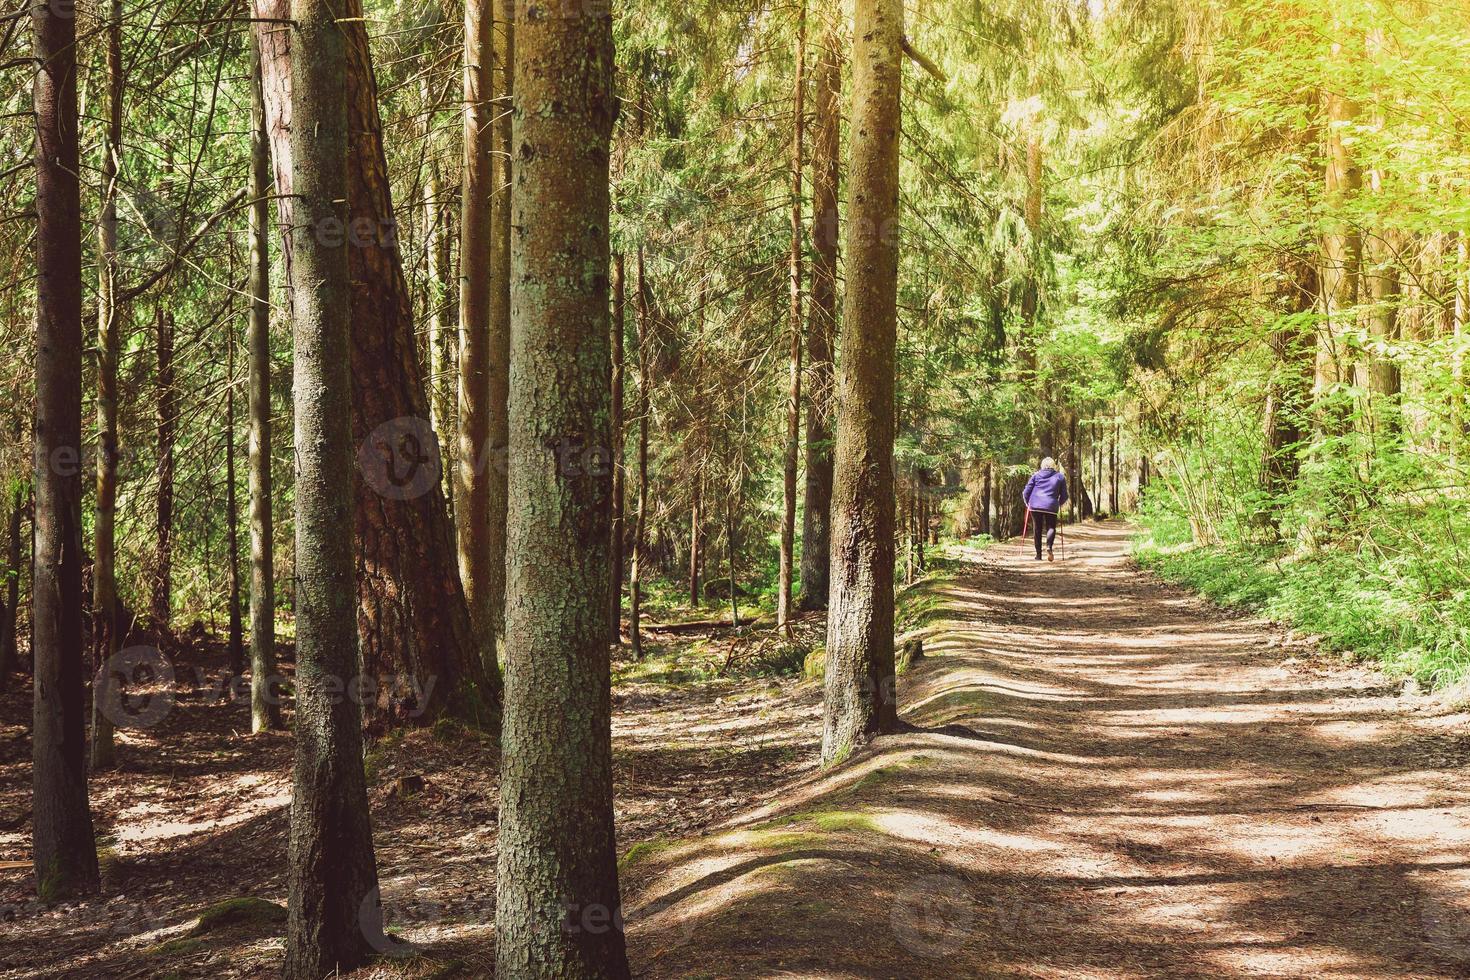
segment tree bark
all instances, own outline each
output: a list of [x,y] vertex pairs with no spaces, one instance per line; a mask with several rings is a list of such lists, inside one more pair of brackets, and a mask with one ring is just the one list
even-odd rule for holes
[[837,270],[839,243],[838,187],[840,176],[839,145],[841,118],[842,50],[838,30],[829,24],[814,79],[814,132],[812,152],[813,209],[812,220],[813,258],[807,331],[808,383],[805,459],[806,472],[802,535],[801,592],[798,608],[817,611],[828,606],[830,570],[831,506],[833,471],[832,448],[833,372],[832,352],[837,326]]
[[[1395,439],[1402,429],[1400,405],[1401,377],[1393,348],[1400,338],[1399,309],[1402,286],[1399,278],[1397,244],[1401,235],[1381,220],[1363,243],[1363,288],[1368,306],[1367,332],[1374,344],[1366,366],[1368,398],[1368,420],[1379,434]],[[1367,49],[1377,68],[1384,69],[1387,46],[1385,34],[1381,27],[1368,30]],[[1369,171],[1369,186],[1381,209],[1387,206],[1383,200],[1385,173],[1381,167]],[[1369,124],[1380,130],[1384,123],[1382,109],[1373,112]]]
[[[345,0],[339,13],[347,43],[348,107],[352,138],[348,163],[350,222],[346,229],[352,284],[352,414],[361,478],[355,482],[358,616],[363,671],[376,682],[377,697],[364,699],[364,721],[371,729],[409,722],[426,724],[445,714],[494,729],[500,701],[499,677],[485,670],[457,571],[454,535],[441,485],[441,460],[432,430],[390,197],[376,87],[360,0]],[[289,30],[278,23],[257,23],[263,57],[263,81],[282,227],[292,227],[293,184]],[[279,21],[287,17],[286,0],[256,0],[255,16]],[[285,241],[286,269],[292,268],[294,245]]]
[[635,271],[635,298],[639,380],[638,391],[637,494],[633,533],[632,555],[629,573],[630,621],[630,646],[634,659],[642,659],[641,634],[642,562],[644,556],[648,500],[649,419],[652,408],[651,396],[653,359],[648,348],[651,343],[644,249],[640,243],[637,251]]
[[790,177],[792,187],[789,260],[789,375],[786,414],[786,446],[783,469],[783,511],[780,538],[776,625],[788,632],[792,612],[798,464],[801,447],[800,439],[801,390],[803,343],[802,319],[803,241],[802,235],[803,219],[802,195],[803,185],[805,110],[806,2],[801,0],[796,42]]
[[8,516],[4,589],[4,616],[0,618],[0,692],[7,689],[10,674],[17,668],[18,652],[19,605],[21,568],[21,534],[23,513],[26,499],[24,488],[17,482],[12,493]]
[[1457,258],[1451,333],[1454,342],[1451,369],[1452,386],[1450,414],[1451,428],[1451,450],[1457,460],[1465,459],[1467,438],[1470,434],[1470,393],[1467,393],[1465,364],[1465,336],[1467,319],[1470,319],[1470,239],[1465,231],[1455,233]]
[[[454,451],[458,439],[456,386],[451,383],[457,378],[457,360],[452,349],[457,343],[457,329],[451,329],[448,320],[451,315],[450,284],[446,279],[450,272],[449,237],[444,226],[443,188],[437,164],[430,159],[424,184],[423,201],[427,292],[427,366],[431,423],[441,450],[446,455],[445,468],[450,475],[455,470],[457,455]],[[452,493],[452,486],[446,486],[446,493]]]
[[1077,412],[1071,411],[1068,423],[1068,452],[1067,461],[1069,486],[1074,490],[1069,496],[1069,521],[1075,523],[1078,519],[1081,503],[1078,498],[1085,494],[1085,485],[1081,479],[1080,462],[1079,428]]
[[284,976],[289,980],[317,980],[364,964],[380,937],[362,915],[364,907],[375,908],[377,879],[362,759],[360,708],[340,687],[357,673],[353,540],[342,531],[352,523],[354,442],[351,418],[352,285],[348,242],[338,231],[347,224],[349,192],[348,26],[337,22],[338,11],[325,0],[292,0],[292,159],[294,164],[292,250],[295,441],[296,452],[295,509],[297,604],[296,747],[288,865],[288,923]]
[[856,11],[848,257],[850,271],[844,306],[833,499],[832,590],[828,629],[822,760],[825,765],[836,764],[875,735],[897,729],[893,631],[894,513],[893,465],[898,234],[899,137],[903,8],[901,0],[859,0]]
[[610,335],[611,357],[611,375],[612,489],[610,567],[612,576],[610,590],[610,642],[615,645],[621,644],[621,604],[624,569],[625,501],[626,468],[624,456],[625,444],[624,397],[625,375],[624,350],[626,298],[624,255],[620,253],[612,258],[612,321]]
[[[514,0],[495,0],[499,28],[495,42],[497,100],[493,110],[492,140],[494,165],[491,210],[492,239],[490,329],[490,440],[497,460],[504,460],[509,436],[509,381],[512,322],[510,291],[511,259],[511,157],[515,6]],[[489,655],[498,657],[503,651],[505,639],[506,531],[508,510],[507,467],[499,464],[490,471],[488,536],[490,571],[488,580],[488,631],[495,644]],[[499,676],[498,659],[492,669]]]
[[82,274],[76,43],[76,21],[70,8],[45,3],[32,6],[36,140],[36,295],[35,402],[33,454],[35,503],[32,613],[34,682],[33,748],[33,863],[38,894],[48,901],[96,891],[99,884],[97,856],[88,801],[85,744],[81,502]]
[[985,462],[984,467],[983,488],[980,533],[991,536],[993,524],[991,515],[993,503],[994,482],[993,477],[993,466],[992,462]]
[[690,606],[697,609],[701,604],[700,590],[701,568],[701,523],[702,471],[696,471],[692,490],[690,522],[689,585]]
[[1369,313],[1368,332],[1377,347],[1369,359],[1367,385],[1370,396],[1370,415],[1383,433],[1390,436],[1397,434],[1401,427],[1401,417],[1398,404],[1401,388],[1400,373],[1391,348],[1399,341],[1398,307],[1401,291],[1396,256],[1388,230],[1380,229],[1364,250],[1369,270],[1365,277]]
[[491,510],[492,485],[504,465],[492,433],[492,378],[496,371],[491,332],[496,242],[492,199],[496,193],[494,70],[495,57],[494,0],[468,0],[465,10],[463,178],[461,228],[459,400],[460,428],[455,503],[459,571],[477,644],[477,653],[487,669],[498,669],[494,596],[493,517]]
[[228,589],[228,664],[232,676],[243,676],[244,666],[243,626],[241,613],[238,536],[238,513],[235,430],[236,422],[234,381],[235,373],[235,331],[232,323],[226,334],[227,363],[226,414],[225,426],[226,446],[226,530]]
[[[1358,301],[1362,251],[1361,236],[1354,226],[1340,218],[1332,217],[1332,225],[1323,238],[1322,290],[1326,315],[1319,330],[1314,393],[1319,401],[1329,396],[1334,387],[1350,379],[1343,339],[1352,326],[1352,310]],[[1340,210],[1358,193],[1361,186],[1361,173],[1353,159],[1343,132],[1353,125],[1357,112],[1356,103],[1340,94],[1330,93],[1325,96],[1327,119],[1327,165],[1325,171],[1326,198],[1329,209]],[[1325,423],[1330,430],[1341,426],[1346,413],[1339,405],[1333,408]]]
[[[1120,435],[1120,424],[1115,421],[1111,427],[1111,432],[1106,453],[1107,464],[1109,468],[1107,481],[1108,515],[1115,517],[1121,513],[1119,498],[1118,445]],[[1099,455],[1099,469],[1103,464],[1103,452],[1100,448]]]
[[[1026,147],[1026,194],[1024,206],[1024,220],[1028,231],[1030,267],[1022,289],[1021,307],[1022,335],[1018,340],[1023,385],[1034,386],[1038,368],[1040,273],[1038,266],[1041,249],[1043,206],[1043,153],[1040,135],[1036,130],[1037,123],[1033,121]],[[1048,399],[1043,391],[1035,390],[1027,393],[1036,400],[1038,410],[1034,420],[1041,456],[1052,456],[1055,452],[1055,436]]]
[[155,574],[151,605],[152,618],[160,629],[168,629],[171,620],[172,578],[172,531],[175,466],[175,438],[178,416],[178,397],[175,382],[174,353],[174,313],[164,309],[161,302],[155,312],[156,352],[157,493],[155,517],[156,550],[155,555]]
[[629,978],[618,886],[612,803],[609,650],[607,635],[610,470],[603,464],[610,439],[608,329],[609,147],[614,116],[612,19],[608,7],[567,0],[519,0],[515,74],[512,305],[517,320],[512,339],[506,694],[496,919],[497,977]]
[[117,623],[115,524],[118,470],[118,365],[121,349],[121,320],[123,313],[118,297],[117,216],[118,175],[122,150],[122,118],[124,91],[122,60],[122,6],[120,0],[110,0],[106,30],[107,122],[102,153],[102,197],[98,225],[98,323],[96,404],[98,433],[93,579],[93,668],[98,682],[93,685],[91,765],[95,771],[115,765],[114,725],[100,702],[115,679],[103,673],[118,648]]
[[1300,258],[1292,260],[1282,300],[1284,318],[1281,326],[1272,333],[1269,341],[1276,364],[1268,386],[1265,409],[1265,442],[1261,483],[1269,498],[1267,521],[1273,529],[1279,526],[1279,499],[1289,490],[1300,469],[1305,421],[1311,404],[1313,349],[1309,325],[1320,299],[1320,282],[1315,265]]
[[252,88],[251,203],[249,208],[251,305],[248,326],[249,388],[249,472],[251,563],[250,618],[251,703],[252,733],[282,728],[279,698],[270,685],[276,670],[275,648],[271,428],[270,260],[268,200],[271,189],[270,151],[261,86],[261,62],[258,36],[252,36]]

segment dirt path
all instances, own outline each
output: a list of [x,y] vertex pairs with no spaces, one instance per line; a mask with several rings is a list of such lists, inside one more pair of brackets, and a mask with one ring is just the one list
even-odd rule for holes
[[1035,563],[1021,545],[989,549],[947,591],[948,614],[928,631],[927,654],[900,683],[905,717],[923,731],[884,739],[836,774],[802,776],[772,804],[699,839],[646,848],[625,866],[634,969],[643,977],[1470,977],[1470,745],[1465,716],[1446,714],[1427,698],[1397,697],[1397,687],[1371,671],[1322,663],[1263,623],[1230,618],[1130,568],[1123,526],[1102,525],[1070,532],[1071,556],[1053,565]]

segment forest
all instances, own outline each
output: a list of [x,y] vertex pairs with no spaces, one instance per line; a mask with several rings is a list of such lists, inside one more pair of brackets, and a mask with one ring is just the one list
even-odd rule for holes
[[0,978],[359,978],[1470,977],[1470,208],[1470,3],[1392,0],[7,0],[0,21]]

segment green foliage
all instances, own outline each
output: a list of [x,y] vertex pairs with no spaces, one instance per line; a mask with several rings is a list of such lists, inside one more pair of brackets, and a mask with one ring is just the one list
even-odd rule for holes
[[1470,517],[1461,508],[1443,507],[1401,512],[1392,533],[1368,534],[1355,549],[1336,548],[1299,552],[1287,547],[1244,544],[1193,546],[1187,521],[1178,511],[1155,505],[1144,514],[1146,532],[1135,549],[1141,564],[1168,579],[1189,586],[1220,604],[1248,609],[1318,637],[1326,649],[1377,661],[1395,675],[1412,676],[1429,688],[1449,686],[1470,676],[1470,588],[1465,569],[1453,556],[1470,530]]

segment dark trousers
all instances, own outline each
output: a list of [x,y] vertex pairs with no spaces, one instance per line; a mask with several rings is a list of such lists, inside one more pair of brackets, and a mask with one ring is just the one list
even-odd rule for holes
[[1032,515],[1034,541],[1037,557],[1041,557],[1043,546],[1043,536],[1045,539],[1045,546],[1049,550],[1053,547],[1058,527],[1058,515],[1054,513],[1033,511]]

